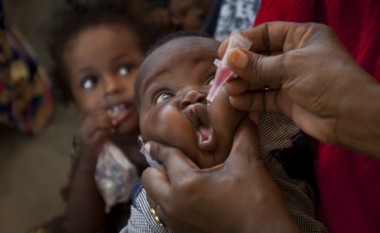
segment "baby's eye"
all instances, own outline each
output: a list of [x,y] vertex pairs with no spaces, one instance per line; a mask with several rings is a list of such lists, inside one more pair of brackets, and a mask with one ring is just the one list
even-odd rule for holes
[[86,77],[85,77],[82,82],[81,85],[82,88],[85,89],[92,89],[98,82],[98,77],[94,75],[90,75]]
[[123,76],[127,76],[129,73],[131,69],[131,66],[124,64],[120,66],[119,67],[117,73],[118,71],[118,75]]
[[159,94],[155,100],[155,104],[158,104],[170,98],[171,96],[172,98],[172,94],[166,93],[161,93],[160,96]]
[[215,80],[215,76],[211,76],[213,77],[210,77],[206,83],[207,86],[212,86],[214,84]]

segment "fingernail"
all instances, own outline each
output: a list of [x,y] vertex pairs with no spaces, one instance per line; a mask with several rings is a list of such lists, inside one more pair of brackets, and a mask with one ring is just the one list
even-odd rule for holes
[[151,146],[150,143],[146,143],[145,142],[144,149],[149,155],[150,153]]
[[235,66],[236,67],[240,69],[241,69],[245,68],[248,64],[249,59],[246,53],[245,53],[238,49],[233,49],[230,54],[229,57],[229,62]]

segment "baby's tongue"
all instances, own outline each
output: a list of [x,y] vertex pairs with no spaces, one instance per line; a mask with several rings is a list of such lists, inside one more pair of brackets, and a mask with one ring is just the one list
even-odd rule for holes
[[209,128],[207,128],[203,126],[202,126],[198,129],[200,136],[199,138],[200,142],[200,143],[208,140],[209,136],[210,136],[210,132]]
[[198,128],[198,145],[201,150],[207,151],[211,151],[214,149],[215,145],[215,139],[212,134],[212,129],[204,126],[202,126]]

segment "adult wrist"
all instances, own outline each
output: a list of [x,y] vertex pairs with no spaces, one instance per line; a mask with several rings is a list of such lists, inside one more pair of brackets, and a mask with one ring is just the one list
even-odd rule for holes
[[[380,83],[363,70],[360,69],[361,72],[354,73],[354,80],[360,78],[360,82],[353,82],[352,88],[347,88],[342,97],[344,100],[343,106],[341,113],[340,120],[337,126],[337,144],[353,150],[361,152],[370,155],[375,156],[380,160],[380,150],[378,143],[380,140],[380,118],[378,117],[380,114]],[[349,83],[352,80],[348,80]]]

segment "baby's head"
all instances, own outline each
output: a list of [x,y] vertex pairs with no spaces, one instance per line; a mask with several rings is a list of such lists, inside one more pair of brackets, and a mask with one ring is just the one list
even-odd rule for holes
[[213,82],[217,67],[212,63],[217,57],[219,42],[210,38],[193,35],[183,35],[169,38],[151,52],[144,61],[138,73],[135,85],[136,99],[139,110],[141,134],[145,140],[152,140],[176,147],[180,149],[189,156],[192,161],[202,168],[209,167],[224,162],[230,151],[234,135],[238,125],[246,114],[236,110],[231,107],[224,88],[220,91],[211,105],[207,105],[206,97]]
[[131,16],[123,7],[117,8],[109,4],[105,5],[99,5],[72,7],[62,7],[57,10],[50,35],[50,50],[52,58],[52,76],[59,99],[66,104],[72,102],[76,104],[80,112],[85,114],[98,109],[106,109],[114,115],[128,116],[128,123],[138,126],[138,117],[134,102],[134,82],[137,71],[145,55],[147,49],[156,37],[156,32],[152,30],[139,19]]

